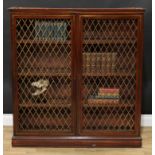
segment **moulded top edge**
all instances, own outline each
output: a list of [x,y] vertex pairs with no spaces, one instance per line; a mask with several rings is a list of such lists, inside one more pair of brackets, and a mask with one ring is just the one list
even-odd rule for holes
[[30,7],[11,7],[7,9],[9,9],[9,10],[17,12],[20,11],[40,11],[42,10],[47,11],[45,10],[50,11],[59,11],[57,10],[62,11],[60,10],[65,11],[81,11],[79,12],[84,11],[84,12],[87,11],[94,11],[96,12],[101,11],[105,12],[103,11],[108,12],[108,11],[111,12],[109,11],[118,12],[116,11],[121,12],[121,11],[130,12],[143,12],[146,10],[143,8],[132,7],[124,8],[46,8]]

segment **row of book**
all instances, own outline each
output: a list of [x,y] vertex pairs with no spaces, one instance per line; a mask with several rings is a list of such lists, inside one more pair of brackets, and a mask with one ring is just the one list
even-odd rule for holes
[[99,103],[103,104],[118,103],[119,103],[119,89],[117,88],[105,88],[101,87],[100,89],[99,87],[98,94],[93,96],[89,96],[88,100],[88,104],[96,104],[94,103],[101,104]]
[[116,52],[110,53],[112,52],[108,52],[106,53],[83,53],[83,72],[86,73],[94,73],[103,72],[105,73],[110,72],[114,72],[116,67],[116,62],[117,54]]
[[47,21],[36,21],[35,24],[35,39],[48,40],[52,40],[65,41],[67,38],[67,23],[63,21],[53,21],[55,22]]

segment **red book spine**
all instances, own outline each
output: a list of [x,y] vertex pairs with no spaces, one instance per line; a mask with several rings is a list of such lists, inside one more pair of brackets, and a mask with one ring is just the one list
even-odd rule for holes
[[114,89],[108,88],[99,88],[99,92],[102,93],[119,93],[119,89],[115,88]]

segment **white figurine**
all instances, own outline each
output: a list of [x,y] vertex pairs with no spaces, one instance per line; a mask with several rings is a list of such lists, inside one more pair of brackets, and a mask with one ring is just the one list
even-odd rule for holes
[[33,82],[32,81],[31,86],[33,86],[37,88],[35,92],[31,94],[34,96],[40,95],[41,94],[46,91],[49,84],[49,80],[44,80],[42,79],[35,82]]

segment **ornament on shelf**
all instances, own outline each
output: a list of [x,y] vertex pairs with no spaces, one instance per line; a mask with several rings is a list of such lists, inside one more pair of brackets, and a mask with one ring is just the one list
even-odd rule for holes
[[47,90],[47,88],[49,85],[49,80],[45,80],[41,79],[35,82],[33,82],[32,81],[31,86],[36,87],[36,90],[33,94],[32,92],[32,96],[37,96],[43,93]]

